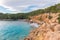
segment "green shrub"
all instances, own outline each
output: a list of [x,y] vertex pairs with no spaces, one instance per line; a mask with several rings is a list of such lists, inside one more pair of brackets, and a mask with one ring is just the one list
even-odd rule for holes
[[53,17],[51,16],[47,17],[50,19]]
[[40,17],[38,20],[42,21],[42,19]]
[[57,16],[59,16],[58,19],[59,25],[60,23],[60,14]]

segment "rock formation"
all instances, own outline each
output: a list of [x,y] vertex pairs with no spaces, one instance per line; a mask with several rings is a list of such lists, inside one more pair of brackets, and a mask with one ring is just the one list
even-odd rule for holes
[[[51,12],[50,14],[45,13],[45,14],[40,14],[41,15],[35,16],[30,19],[33,20],[35,22],[40,24],[40,27],[37,28],[36,29],[30,32],[30,34],[28,35],[29,36],[24,39],[24,40],[60,40],[60,24],[58,22],[57,18],[58,18],[59,13],[57,13],[55,14],[55,13],[52,14]],[[49,19],[49,16],[52,16],[52,18]],[[40,20],[39,19],[40,18]],[[36,21],[36,20],[38,20]],[[43,22],[43,23],[42,22]],[[42,23],[42,24],[41,23]]]

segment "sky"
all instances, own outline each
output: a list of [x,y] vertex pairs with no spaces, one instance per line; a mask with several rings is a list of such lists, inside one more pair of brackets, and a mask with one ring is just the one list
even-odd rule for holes
[[0,0],[0,12],[6,13],[10,13],[23,12],[29,12],[39,9],[43,9],[50,6],[60,3],[60,0]]

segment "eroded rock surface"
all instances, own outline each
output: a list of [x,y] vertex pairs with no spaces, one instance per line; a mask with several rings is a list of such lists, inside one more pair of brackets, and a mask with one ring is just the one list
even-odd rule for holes
[[[51,14],[49,15],[53,17],[50,19],[48,18],[49,14],[43,14],[36,16],[32,17],[31,19],[36,22],[36,20],[38,20],[37,24],[38,23],[44,22],[42,23],[44,24],[39,25],[41,26],[37,28],[31,32],[30,33],[28,36],[29,37],[27,37],[23,40],[60,40],[60,24],[59,24],[57,19],[59,14],[60,14],[60,13],[55,13],[57,14],[53,13],[55,14]],[[42,21],[39,20],[38,19],[41,18]],[[35,20],[35,18],[36,18],[36,19]]]

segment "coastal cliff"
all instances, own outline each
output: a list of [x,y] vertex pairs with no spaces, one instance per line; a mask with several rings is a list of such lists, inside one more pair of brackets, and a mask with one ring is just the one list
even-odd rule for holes
[[25,40],[60,40],[60,28],[59,19],[58,21],[60,13],[43,13],[45,14],[41,14],[36,16],[30,17],[32,21],[37,23],[41,25],[40,26],[29,33],[31,34],[27,35],[29,36],[24,39]]

